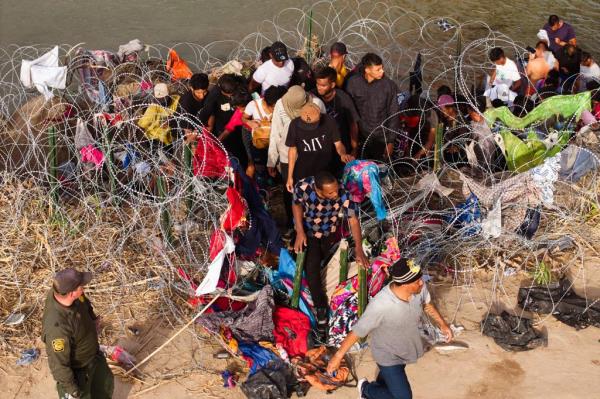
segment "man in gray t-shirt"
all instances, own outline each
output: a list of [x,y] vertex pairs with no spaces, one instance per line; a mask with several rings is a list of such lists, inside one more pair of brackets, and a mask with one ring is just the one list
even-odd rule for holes
[[369,335],[372,355],[379,368],[379,375],[374,383],[362,378],[357,385],[361,398],[394,399],[403,399],[412,398],[412,392],[405,371],[406,364],[413,363],[423,355],[424,350],[418,327],[423,311],[435,321],[450,342],[452,338],[452,331],[432,303],[430,295],[422,280],[422,274],[419,266],[412,261],[402,258],[391,266],[390,273],[393,281],[372,299],[362,316],[353,327],[329,363],[327,370],[331,374],[338,368],[345,353],[360,339]]

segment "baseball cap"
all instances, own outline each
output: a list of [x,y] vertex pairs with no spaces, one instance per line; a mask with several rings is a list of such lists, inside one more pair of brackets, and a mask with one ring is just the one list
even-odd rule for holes
[[449,106],[454,104],[454,99],[452,96],[445,94],[441,96],[440,96],[438,100],[438,106],[441,107]]
[[415,263],[412,259],[401,258],[392,265],[390,269],[390,273],[393,281],[399,284],[409,284],[416,281],[422,277],[421,267]]
[[335,42],[330,48],[330,54],[333,53],[341,55],[345,55],[349,52],[347,52],[347,48],[345,44],[341,42]]
[[77,287],[86,285],[91,281],[92,277],[92,272],[81,272],[72,268],[68,268],[61,271],[57,272],[54,278],[54,287],[58,293],[64,295],[77,289]]
[[289,59],[289,57],[287,51],[287,47],[282,42],[278,41],[275,41],[271,46],[270,51],[274,58],[278,61],[284,61]]
[[169,93],[168,87],[166,83],[157,83],[154,87],[154,97],[158,99],[161,99],[166,97],[170,94]]

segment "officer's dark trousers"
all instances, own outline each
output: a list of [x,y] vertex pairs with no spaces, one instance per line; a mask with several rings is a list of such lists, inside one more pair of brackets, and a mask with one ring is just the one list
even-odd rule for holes
[[[76,382],[80,390],[80,399],[108,399],[112,398],[114,386],[114,378],[112,373],[107,364],[106,360],[103,355],[97,354],[90,364],[82,369],[73,369],[75,376]],[[65,393],[60,384],[56,383],[60,399],[65,398]]]

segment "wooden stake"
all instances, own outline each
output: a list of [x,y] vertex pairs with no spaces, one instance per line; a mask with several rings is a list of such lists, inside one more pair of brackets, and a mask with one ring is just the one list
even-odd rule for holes
[[221,296],[221,294],[219,293],[199,312],[186,324],[172,336],[164,343],[145,358],[141,361],[136,364],[124,374],[126,376],[134,370],[138,368],[145,363],[157,353],[160,351],[172,341],[180,334],[192,324]]

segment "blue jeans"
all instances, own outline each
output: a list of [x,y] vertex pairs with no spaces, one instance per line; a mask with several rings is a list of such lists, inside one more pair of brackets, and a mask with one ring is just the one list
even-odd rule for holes
[[375,382],[365,383],[362,390],[362,395],[369,399],[412,399],[412,393],[410,385],[405,372],[405,365],[385,366],[379,366],[379,373]]

